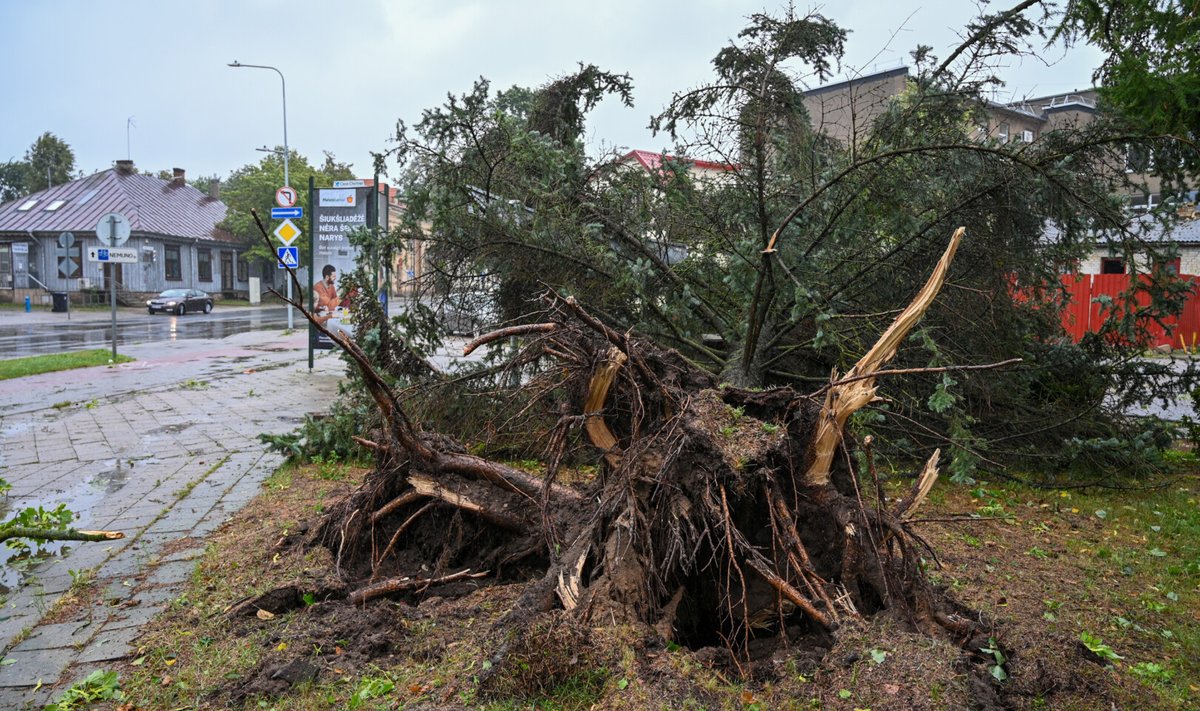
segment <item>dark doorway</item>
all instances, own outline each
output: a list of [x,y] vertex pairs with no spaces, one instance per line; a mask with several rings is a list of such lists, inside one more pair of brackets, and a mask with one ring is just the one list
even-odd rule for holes
[[226,251],[222,251],[220,258],[221,284],[221,288],[223,292],[232,292],[234,283],[233,274],[233,253]]
[[103,264],[103,280],[104,278],[103,288],[108,291],[111,287],[110,278],[115,278],[116,284],[119,289],[123,287],[123,263],[115,263],[107,262]]

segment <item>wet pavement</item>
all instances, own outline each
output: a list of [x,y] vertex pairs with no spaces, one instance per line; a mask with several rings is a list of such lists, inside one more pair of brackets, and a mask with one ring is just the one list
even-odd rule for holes
[[[218,339],[186,338],[118,347],[138,360],[132,363],[47,374],[0,382],[0,475],[12,485],[7,510],[64,503],[78,514],[76,528],[119,530],[127,537],[113,542],[58,545],[62,552],[21,569],[9,564],[0,580],[7,592],[0,614],[0,709],[44,704],[71,682],[134,651],[140,626],[177,597],[203,549],[204,537],[258,493],[261,483],[281,461],[278,455],[267,453],[257,434],[290,432],[308,411],[321,411],[334,396],[345,366],[337,354],[319,353],[312,373],[307,368],[305,333],[253,330]],[[46,625],[41,622],[72,584],[95,585],[96,603]],[[34,323],[11,323],[25,314],[0,313],[0,332]],[[179,317],[157,316],[164,323]]]
[[[237,306],[230,307],[218,305],[210,314],[195,313],[182,316],[166,314],[148,314],[145,309],[117,308],[117,340],[118,352],[130,344],[198,339],[219,339],[242,333],[261,330],[283,330],[286,326],[286,306],[255,307]],[[20,311],[4,311],[0,318],[0,357],[10,358],[68,351],[111,347],[111,310],[77,310],[70,313],[54,313],[42,307],[27,313]],[[297,317],[296,322],[303,324],[303,320]]]

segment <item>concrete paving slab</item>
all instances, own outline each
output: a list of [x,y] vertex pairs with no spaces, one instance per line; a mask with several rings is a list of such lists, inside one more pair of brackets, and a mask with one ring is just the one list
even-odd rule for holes
[[31,688],[41,683],[48,685],[55,684],[78,654],[74,649],[53,649],[7,654],[2,662],[9,662],[0,667],[0,688]]
[[134,642],[142,633],[141,628],[134,626],[127,626],[118,628],[103,628],[79,655],[72,661],[76,664],[88,664],[125,658],[135,651]]
[[26,639],[12,649],[9,653],[15,657],[27,651],[66,648],[85,643],[92,637],[95,631],[87,621],[77,621],[65,623],[42,624],[33,629]]

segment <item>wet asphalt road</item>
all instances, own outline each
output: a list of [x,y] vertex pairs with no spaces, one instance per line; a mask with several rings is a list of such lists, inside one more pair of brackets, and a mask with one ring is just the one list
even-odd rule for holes
[[[245,332],[265,330],[284,330],[287,324],[286,307],[222,310],[219,305],[212,313],[180,316],[120,310],[117,317],[117,346],[153,342],[170,342],[189,339],[218,339]],[[94,348],[108,348],[111,343],[111,322],[107,313],[75,312],[69,321],[64,314],[54,314],[55,320],[40,319],[29,323],[11,322],[0,324],[0,357],[11,358]]]

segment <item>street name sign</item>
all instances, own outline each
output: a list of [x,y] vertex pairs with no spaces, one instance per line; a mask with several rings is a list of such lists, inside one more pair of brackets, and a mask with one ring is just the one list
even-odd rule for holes
[[299,267],[298,252],[298,247],[277,247],[277,257],[278,255],[277,268],[282,269],[289,268],[294,269]]
[[278,189],[275,194],[277,205],[285,208],[290,207],[294,207],[298,198],[298,194],[296,190],[289,186],[285,186]]
[[131,234],[131,226],[129,220],[119,212],[111,212],[101,217],[96,224],[95,233],[102,244],[111,247],[119,247],[125,244]]
[[136,249],[127,248],[88,247],[88,259],[93,262],[112,263],[138,263],[138,254]]
[[303,217],[303,207],[276,207],[271,209],[271,219],[298,219]]
[[284,219],[274,231],[274,235],[286,246],[290,246],[301,234],[301,230],[289,219]]
[[361,179],[355,179],[353,180],[335,180],[333,184],[333,188],[348,188],[365,187],[366,185],[365,181]]

